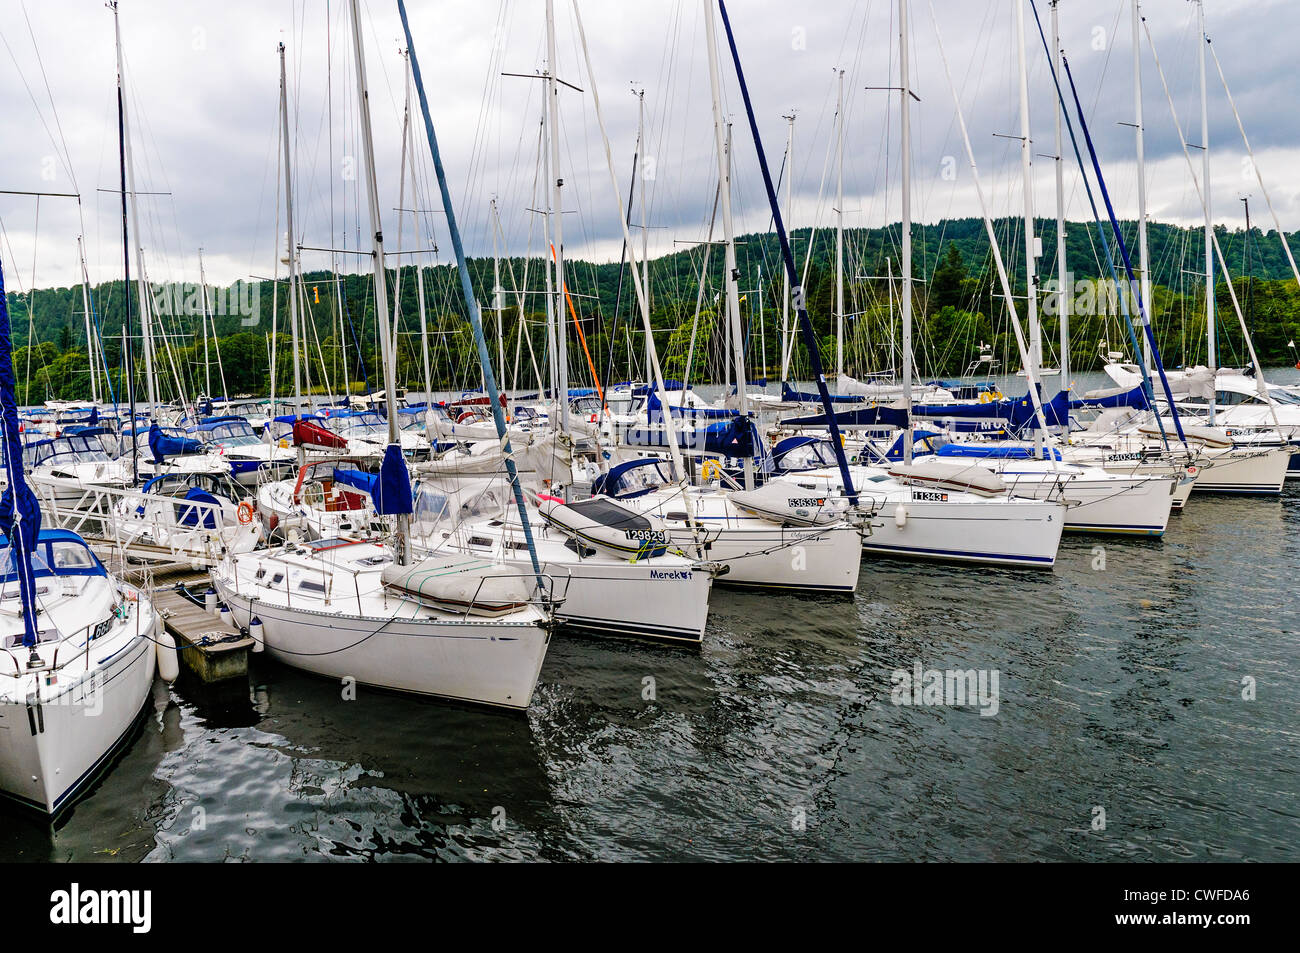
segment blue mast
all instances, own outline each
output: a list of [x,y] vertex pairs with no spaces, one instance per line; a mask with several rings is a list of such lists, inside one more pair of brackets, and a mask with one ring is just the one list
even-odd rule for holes
[[719,0],[719,7],[743,100],[763,179],[791,290],[791,295],[828,425],[830,437],[846,495],[853,506],[857,507],[858,495],[854,488],[821,361],[817,340],[806,309],[804,291],[799,279],[787,233],[783,221],[758,128],[750,95],[745,79],[731,25],[724,0]]
[[19,586],[24,627],[22,643],[34,651],[37,641],[36,598],[31,560],[40,528],[41,516],[38,502],[25,477],[15,392],[16,380],[13,364],[11,329],[3,276],[3,266],[0,262],[0,418],[0,438],[9,485],[0,499],[0,531],[7,537]]
[[478,301],[473,292],[470,273],[432,121],[426,94],[403,0],[396,0],[404,31],[410,62],[448,226],[457,262],[462,290],[472,329],[496,428],[503,452],[507,472],[538,587],[539,595],[545,595],[545,587],[522,491],[515,464],[490,355],[484,335]]

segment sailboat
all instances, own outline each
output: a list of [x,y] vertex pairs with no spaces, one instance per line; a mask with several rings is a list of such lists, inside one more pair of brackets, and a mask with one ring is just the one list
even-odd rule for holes
[[[520,574],[478,556],[454,554],[415,560],[410,547],[411,484],[397,434],[394,379],[384,386],[390,437],[375,487],[374,512],[397,521],[389,544],[367,540],[327,539],[228,557],[211,572],[214,586],[240,626],[257,632],[269,655],[304,671],[387,689],[518,710],[529,706],[547,649],[552,622],[544,581],[534,554],[532,574]],[[387,315],[387,290],[362,36],[357,0],[350,7],[375,274],[376,314]],[[421,87],[421,97],[448,220],[462,269],[466,268],[453,212]],[[471,317],[494,409],[499,405],[476,306],[471,300]],[[380,349],[385,377],[391,377],[391,343],[387,321],[380,320]],[[280,49],[282,132],[288,144],[287,87],[283,44]],[[290,249],[290,283],[296,278],[296,261]],[[408,33],[412,64],[418,85],[418,67]],[[287,219],[292,243],[292,198]],[[498,416],[499,431],[504,442],[504,421]]]
[[175,675],[174,648],[156,647],[154,635],[160,623],[146,592],[113,578],[80,536],[67,530],[41,529],[41,511],[22,469],[9,317],[0,267],[0,440],[11,483],[0,500],[0,709],[0,794],[51,816],[72,803],[128,739],[149,696],[160,650],[172,653],[168,674]]

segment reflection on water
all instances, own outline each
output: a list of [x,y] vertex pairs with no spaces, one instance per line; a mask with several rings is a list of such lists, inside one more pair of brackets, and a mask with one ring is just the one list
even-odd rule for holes
[[[212,689],[185,679],[169,690],[159,683],[138,735],[112,771],[55,828],[6,812],[0,855],[11,860],[283,860],[764,858],[769,859],[1293,859],[1300,826],[1294,795],[1300,764],[1296,742],[1298,614],[1290,577],[1300,569],[1300,497],[1291,489],[1283,501],[1195,498],[1162,540],[1132,541],[1066,536],[1056,571],[977,570],[874,560],[865,565],[859,592],[851,600],[717,590],[705,646],[695,651],[560,635],[551,646],[534,706],[525,716],[483,712],[361,689],[356,701],[343,701],[341,687],[257,658],[251,681]],[[891,703],[891,672],[923,668],[997,670],[999,712],[984,718],[976,707],[904,707]],[[1242,701],[1242,679],[1255,679],[1258,699]],[[1105,570],[1094,570],[1097,545],[1105,547]],[[1093,830],[1097,808],[1105,810],[1105,830]]]

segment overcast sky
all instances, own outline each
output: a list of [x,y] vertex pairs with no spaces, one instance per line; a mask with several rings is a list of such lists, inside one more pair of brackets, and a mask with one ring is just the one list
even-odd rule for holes
[[[287,44],[297,239],[307,246],[367,248],[355,71],[347,2],[340,0],[120,0],[136,183],[139,195],[140,235],[151,280],[197,281],[200,246],[209,282],[271,274],[276,264],[280,42]],[[647,237],[653,255],[705,238],[717,178],[702,0],[581,0],[594,77],[584,67],[572,0],[556,0],[557,75],[582,91],[561,87],[559,148],[564,197],[563,238],[567,256],[616,261],[623,237],[591,95],[598,91],[624,202],[637,131],[639,89],[645,90]],[[84,233],[90,277],[96,282],[121,276],[120,207],[118,165],[113,16],[100,0],[0,0],[0,88],[7,116],[0,144],[0,189],[80,193],[81,200],[0,195],[0,249],[8,289],[72,284],[79,279],[76,238]],[[844,70],[844,205],[846,226],[879,226],[899,219],[899,94],[874,88],[899,85],[897,0],[732,0],[729,10],[774,177],[782,166],[789,114],[794,114],[794,226],[834,227],[835,195],[834,113],[838,70]],[[538,148],[542,82],[502,73],[532,74],[546,67],[544,0],[410,0],[412,30],[461,225],[470,254],[492,254],[489,200],[499,202],[503,252],[542,254]],[[1284,228],[1300,229],[1300,125],[1296,122],[1300,4],[1292,0],[1205,0],[1207,26]],[[1019,134],[1016,0],[932,0],[993,215],[1023,211],[1019,148]],[[1060,0],[1061,34],[1118,212],[1130,218],[1137,208],[1134,121],[1131,0]],[[405,70],[396,0],[360,0],[387,250],[439,247],[424,260],[450,261],[450,244],[416,107],[416,195],[408,185],[400,206],[425,211],[397,220]],[[980,214],[927,0],[910,0],[911,47],[914,220]],[[1149,46],[1142,46],[1149,212],[1154,220],[1197,222],[1200,209]],[[1212,58],[1207,71],[1214,218],[1239,227],[1248,194],[1254,223],[1272,228]],[[1187,0],[1146,0],[1142,5],[1188,141],[1201,144],[1195,5]],[[1036,212],[1054,215],[1054,86],[1031,12],[1026,13]],[[724,117],[734,121],[736,232],[768,228],[768,209],[730,57],[719,22]],[[1067,142],[1066,187],[1069,218],[1086,218],[1087,209]],[[305,268],[329,267],[330,255],[304,251]],[[342,255],[339,266],[354,271],[361,259]],[[1050,3],[1038,0],[1047,29]]]

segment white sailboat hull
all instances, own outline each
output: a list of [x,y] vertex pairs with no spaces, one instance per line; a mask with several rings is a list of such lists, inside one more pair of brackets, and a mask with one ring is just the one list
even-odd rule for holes
[[[211,575],[220,598],[230,609],[238,626],[247,628],[255,615],[261,622],[266,652],[282,663],[309,673],[374,687],[477,704],[521,710],[529,706],[550,638],[544,612],[529,605],[507,617],[488,619],[432,610],[412,600],[386,594],[375,571],[354,580],[350,572],[338,572],[339,596],[332,601],[299,595],[286,601],[286,591],[255,584],[236,559],[224,561]],[[322,579],[321,572],[303,569],[303,575]],[[361,612],[346,610],[349,600],[360,606]],[[256,563],[256,554],[242,558]]]
[[1192,493],[1207,493],[1249,495],[1280,495],[1285,481],[1291,455],[1289,448],[1261,449],[1235,447],[1224,451],[1208,451],[1199,459],[1200,469]]
[[[62,672],[59,683],[34,689],[25,699],[6,697],[0,701],[0,793],[44,813],[53,814],[71,802],[79,792],[97,776],[127,740],[148,697],[155,673],[157,650],[152,637],[155,622],[148,623],[148,632],[114,647],[102,665],[79,678]],[[157,619],[149,608],[148,619]]]

